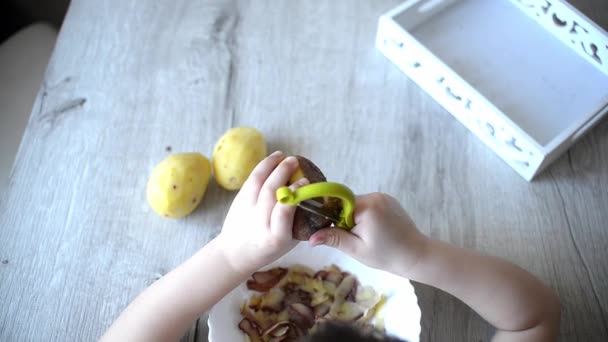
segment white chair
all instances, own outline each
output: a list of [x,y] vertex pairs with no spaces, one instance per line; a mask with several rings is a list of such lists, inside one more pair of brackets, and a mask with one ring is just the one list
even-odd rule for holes
[[14,34],[0,45],[0,198],[6,189],[16,154],[19,148],[24,130],[29,120],[33,105],[43,79],[45,71],[55,44],[57,33],[55,29],[49,25],[42,23],[35,23]]

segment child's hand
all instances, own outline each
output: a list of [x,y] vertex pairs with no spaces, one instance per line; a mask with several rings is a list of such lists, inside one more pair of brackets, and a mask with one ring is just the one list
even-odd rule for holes
[[371,267],[385,270],[395,273],[405,275],[419,260],[425,249],[427,238],[417,230],[415,224],[397,201],[391,196],[380,193],[374,193],[357,197],[356,209],[354,214],[355,226],[351,231],[335,228],[329,228],[321,230],[312,235],[309,241],[312,245],[322,244],[337,248],[365,264]]
[[[275,152],[260,162],[252,172],[235,198],[226,217],[223,227],[218,240],[229,262],[237,272],[248,275],[280,257],[298,244],[292,237],[292,230],[295,207],[277,203],[276,192],[278,188],[287,184],[289,179],[298,167],[297,159],[293,157],[286,157],[280,152]],[[308,183],[307,179],[302,179],[290,186],[294,189]]]

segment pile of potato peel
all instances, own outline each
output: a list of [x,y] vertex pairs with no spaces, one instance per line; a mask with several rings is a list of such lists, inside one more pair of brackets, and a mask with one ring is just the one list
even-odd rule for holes
[[315,273],[308,267],[296,265],[288,268],[279,267],[264,271],[254,273],[247,283],[247,289],[258,292],[241,306],[242,319],[237,327],[245,333],[248,342],[286,342],[295,341],[313,331],[322,323],[328,320],[351,323],[365,330],[376,329],[383,330],[383,321],[376,316],[386,301],[386,297],[368,286],[362,286],[354,276],[341,270],[333,264]]

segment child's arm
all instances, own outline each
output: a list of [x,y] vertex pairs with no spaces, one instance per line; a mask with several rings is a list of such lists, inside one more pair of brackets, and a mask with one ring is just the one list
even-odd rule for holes
[[[248,278],[254,271],[275,260],[295,246],[291,233],[295,208],[277,203],[275,197],[276,190],[286,184],[297,167],[297,160],[292,157],[286,158],[280,153],[275,153],[264,160],[255,168],[232,204],[220,234],[192,257],[149,287],[130,304],[107,331],[101,340],[134,341],[166,341],[179,339],[194,321],[230,291]],[[307,183],[307,179],[302,179],[291,187],[296,188]]]
[[480,255],[474,252],[429,239],[418,231],[412,221],[396,200],[384,194],[371,194],[359,197],[355,217],[356,227],[350,232],[338,229],[327,229],[318,232],[309,239],[313,245],[324,244],[338,248],[371,267],[382,269],[441,289],[455,296],[471,307],[498,330],[493,341],[555,341],[558,333],[560,314],[560,304],[555,294],[532,275],[520,268],[503,260],[493,257]]

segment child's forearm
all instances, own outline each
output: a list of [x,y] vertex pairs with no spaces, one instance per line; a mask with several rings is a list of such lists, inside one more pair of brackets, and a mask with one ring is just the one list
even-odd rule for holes
[[233,269],[217,245],[217,241],[213,240],[193,256],[177,268],[160,279],[138,296],[124,311],[102,338],[102,340],[141,341],[166,341],[179,339],[194,321],[230,291],[246,279],[247,275],[240,274]]
[[399,272],[410,279],[442,289],[460,299],[498,329],[494,341],[552,341],[556,339],[559,325],[560,311],[559,301],[554,293],[529,273],[514,265],[495,257],[485,256],[438,241],[428,240],[423,254],[412,270]]

